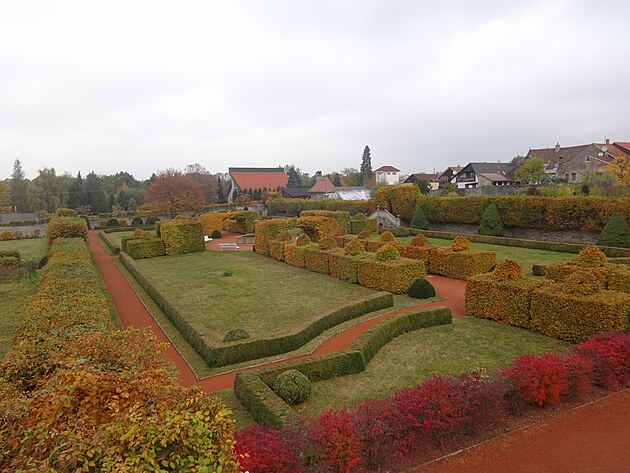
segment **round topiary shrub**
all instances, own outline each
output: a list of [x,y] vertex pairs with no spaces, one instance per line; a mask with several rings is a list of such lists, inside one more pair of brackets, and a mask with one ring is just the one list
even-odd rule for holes
[[222,238],[222,235],[220,230],[216,230],[216,229],[211,233],[210,238],[214,239],[218,239]]
[[131,222],[131,225],[134,226],[140,226],[144,225],[143,219],[140,217],[134,217]]
[[411,241],[411,245],[420,247],[429,245],[429,241],[427,237],[423,235],[416,235]]
[[595,246],[589,246],[580,251],[577,259],[579,265],[586,267],[600,267],[605,265],[607,261],[604,253]]
[[506,259],[498,263],[495,268],[493,274],[493,278],[498,281],[519,280],[524,278],[524,272],[521,266],[517,262],[510,260]]
[[415,210],[410,223],[411,228],[429,230],[429,223],[425,215],[424,211],[422,207],[417,207]]
[[144,232],[144,230],[139,228],[136,228],[133,233],[134,233],[134,237],[138,238],[142,237],[141,236]]
[[273,391],[288,404],[296,404],[305,401],[310,396],[312,389],[311,380],[298,370],[292,369],[280,374],[273,383]]
[[598,245],[615,247],[630,248],[630,227],[622,214],[613,214],[604,227],[600,236],[597,242]]
[[362,230],[357,236],[358,239],[370,239],[371,233],[367,230]]
[[223,338],[224,343],[241,340],[245,339],[250,338],[249,334],[246,330],[239,328],[235,329],[231,329],[227,332]]
[[581,295],[591,295],[597,293],[601,289],[597,282],[587,273],[578,271],[578,272],[570,274],[565,280],[563,284],[563,291],[570,294]]
[[299,246],[303,246],[307,245],[311,243],[311,239],[310,238],[307,234],[303,233],[299,235],[296,241],[296,245]]
[[284,242],[288,242],[293,240],[293,236],[286,230],[282,230],[278,235],[276,239],[279,241]]
[[324,250],[330,250],[336,248],[337,248],[337,244],[334,238],[330,237],[331,236],[326,236],[319,241],[318,244],[319,249]]
[[413,282],[408,291],[408,296],[414,298],[421,299],[425,299],[437,296],[436,295],[436,292],[433,286],[428,280],[424,279],[418,279]]
[[390,231],[386,231],[380,235],[380,241],[385,242],[393,242],[396,240],[394,234]]
[[464,237],[458,236],[452,241],[451,245],[451,249],[456,252],[468,250],[470,246],[470,241]]
[[155,216],[148,216],[146,220],[146,225],[153,225],[157,222],[160,221],[160,218]]
[[107,221],[107,226],[110,227],[117,227],[119,226],[119,222],[117,219],[113,218],[112,218],[108,220]]
[[410,235],[409,229],[404,227],[400,227],[394,230],[394,235],[397,237],[406,237]]
[[386,245],[378,249],[376,253],[376,259],[381,262],[394,260],[400,256],[398,249],[391,245]]
[[347,243],[344,249],[344,251],[345,255],[354,256],[365,252],[365,248],[363,244],[357,239],[358,240],[352,240]]

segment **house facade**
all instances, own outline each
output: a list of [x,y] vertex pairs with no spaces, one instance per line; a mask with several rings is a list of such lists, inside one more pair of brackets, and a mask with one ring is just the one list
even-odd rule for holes
[[405,179],[404,183],[414,184],[422,181],[426,182],[429,186],[431,190],[437,190],[439,187],[439,174],[419,173],[414,173]]
[[463,167],[459,166],[452,166],[447,168],[442,174],[438,176],[438,188],[443,189],[446,183],[450,183],[453,178]]
[[228,195],[228,203],[232,203],[236,192],[261,189],[274,190],[286,187],[288,182],[288,177],[282,167],[272,168],[265,168],[229,167],[230,185],[230,189]]
[[472,162],[465,166],[451,178],[450,182],[455,183],[458,189],[475,188],[489,186],[505,186],[514,184],[513,175],[516,166],[512,163],[486,163],[488,162],[472,163]]
[[390,185],[394,185],[399,183],[399,174],[400,170],[392,166],[386,165],[387,166],[382,166],[374,171],[376,180],[376,183],[381,184]]

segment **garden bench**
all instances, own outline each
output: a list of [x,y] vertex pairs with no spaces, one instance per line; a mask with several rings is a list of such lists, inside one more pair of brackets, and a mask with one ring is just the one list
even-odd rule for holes
[[219,243],[219,247],[221,251],[226,250],[233,250],[235,251],[240,248],[239,247],[236,243]]

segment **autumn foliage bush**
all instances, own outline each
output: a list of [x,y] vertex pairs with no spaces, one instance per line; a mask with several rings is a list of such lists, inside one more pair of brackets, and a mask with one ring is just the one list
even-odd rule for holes
[[87,241],[87,232],[88,230],[87,225],[84,220],[78,217],[57,217],[50,220],[48,225],[47,234],[48,246],[50,247],[56,238],[80,238]]
[[167,256],[174,255],[205,251],[204,232],[203,226],[200,221],[192,219],[180,219],[161,223],[160,227],[161,239],[163,240]]

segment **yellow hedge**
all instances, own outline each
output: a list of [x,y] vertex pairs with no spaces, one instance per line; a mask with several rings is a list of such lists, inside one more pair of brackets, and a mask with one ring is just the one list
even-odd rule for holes
[[380,248],[386,244],[387,243],[383,241],[373,240],[365,240],[366,250],[366,251],[376,253]]
[[398,294],[402,294],[406,293],[413,282],[418,279],[424,278],[426,273],[424,263],[418,260],[412,260],[405,258],[398,258],[394,260],[381,262],[374,259],[364,259],[358,260],[357,278],[360,285],[373,289],[386,291]]
[[304,247],[303,246],[305,266],[309,271],[325,274],[329,274],[328,251],[319,249],[318,244],[312,244]]
[[492,274],[484,274],[470,277],[467,284],[465,296],[466,315],[481,318],[490,319],[504,324],[526,328],[531,327],[531,303],[533,290],[550,283],[543,280],[524,279],[500,281],[494,278]]
[[205,213],[200,215],[200,219],[203,225],[204,235],[210,236],[214,230],[221,231],[223,228],[223,220],[234,218],[232,217],[239,212],[233,211],[229,212],[219,212]]
[[474,250],[454,251],[449,248],[439,247],[433,247],[430,252],[429,261],[429,272],[451,278],[465,280],[474,275],[486,273],[496,265],[496,255],[494,252]]
[[337,235],[345,233],[344,229],[339,225],[335,219],[326,217],[312,216],[310,217],[301,217],[297,219],[296,224],[310,237],[313,242],[317,242],[321,238],[328,235]]
[[291,218],[285,219],[276,219],[260,221],[256,225],[254,230],[255,236],[255,241],[254,248],[257,253],[262,255],[269,256],[269,242],[277,238],[281,231],[292,229],[295,225],[295,219]]
[[228,219],[223,220],[222,225],[222,229],[235,233],[248,234],[254,232],[254,222],[260,219],[259,213],[252,211],[236,211],[230,213],[234,214]]
[[424,262],[426,268],[429,268],[430,255],[433,248],[436,247],[428,245],[426,246],[417,246],[405,244],[397,244],[396,246],[401,256],[406,258],[420,260]]
[[610,290],[617,291],[625,293],[630,293],[630,266],[626,265],[618,264],[611,264],[610,269],[607,288]]
[[589,295],[575,294],[564,292],[562,284],[552,284],[538,288],[533,292],[531,306],[531,326],[533,330],[551,337],[572,342],[580,342],[599,332],[610,331],[628,331],[628,316],[630,312],[630,294],[626,294],[615,291],[602,290]]
[[568,262],[558,262],[547,265],[547,269],[545,275],[546,278],[558,283],[563,283],[570,275],[578,273],[588,275],[601,289],[605,289],[608,285],[609,271],[608,267],[591,268],[582,266],[574,263],[572,260]]
[[402,184],[395,187],[395,191],[390,194],[390,204],[392,213],[397,216],[406,221],[410,221],[412,218],[418,201],[422,194],[417,186],[413,184]]
[[298,246],[295,242],[284,245],[284,261],[288,264],[297,267],[302,268],[306,268],[305,257],[305,250],[308,246]]
[[160,231],[161,239],[163,240],[167,255],[174,255],[205,251],[205,246],[203,230],[203,226],[200,221],[192,219],[177,219],[166,222],[162,222],[160,226]]
[[284,261],[285,257],[285,245],[290,242],[275,240],[270,241],[268,246],[269,248],[269,256],[279,261]]
[[316,216],[323,217],[332,218],[337,221],[338,224],[345,229],[347,234],[351,229],[351,223],[350,213],[346,211],[315,210],[305,210],[300,213],[300,217]]

